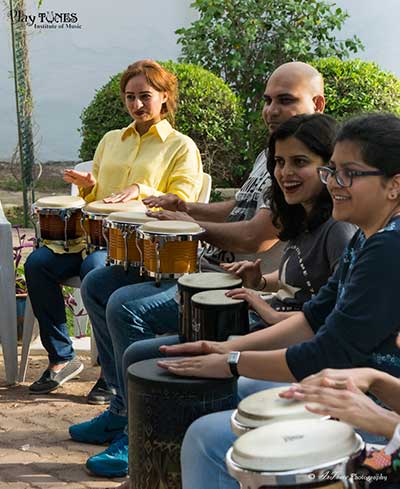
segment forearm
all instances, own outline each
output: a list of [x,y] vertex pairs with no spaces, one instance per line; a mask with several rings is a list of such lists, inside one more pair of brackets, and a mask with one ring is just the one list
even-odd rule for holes
[[238,365],[238,370],[241,376],[243,376],[256,379],[280,382],[292,382],[296,381],[288,366],[285,358],[286,350],[284,349],[267,352],[247,351],[241,353]]
[[304,342],[313,338],[314,334],[303,313],[299,312],[283,321],[262,330],[225,342],[224,347],[224,351],[247,351],[252,350],[256,351],[271,350],[277,350],[291,346],[291,345]]
[[371,422],[371,426],[368,431],[375,434],[384,436],[388,439],[391,439],[394,433],[396,427],[400,422],[400,416],[396,413],[383,408],[379,407],[379,417],[374,418]]
[[399,379],[388,374],[377,370],[373,370],[374,379],[369,390],[376,397],[386,405],[398,413],[400,413],[400,379]]
[[279,284],[279,270],[277,270],[273,272],[268,274],[264,274],[263,276],[265,287],[261,290],[264,292],[275,292],[278,290]]
[[207,222],[209,221],[214,223],[219,222],[224,222],[231,212],[235,205],[235,200],[222,201],[224,202],[210,203],[207,204],[203,203],[197,203],[191,202],[186,205],[187,209],[187,213],[197,221],[203,221]]
[[255,230],[250,221],[246,221],[232,222],[220,224],[212,222],[208,222],[198,221],[199,225],[205,229],[204,239],[211,244],[225,250],[229,242],[229,251],[236,253],[250,254],[251,253],[258,253],[269,250],[277,241],[275,229],[272,225],[269,233],[264,232],[262,238],[260,238],[260,230]]
[[273,325],[283,321],[299,313],[298,311],[288,312],[283,312],[272,310],[265,314],[264,315],[262,311],[257,311],[260,316],[263,320],[265,322],[270,325]]

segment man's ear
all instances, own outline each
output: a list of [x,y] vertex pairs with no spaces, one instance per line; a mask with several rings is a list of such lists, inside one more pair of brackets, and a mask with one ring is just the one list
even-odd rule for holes
[[325,106],[325,97],[322,95],[317,95],[313,97],[314,106],[315,108],[315,112],[321,113],[324,112]]

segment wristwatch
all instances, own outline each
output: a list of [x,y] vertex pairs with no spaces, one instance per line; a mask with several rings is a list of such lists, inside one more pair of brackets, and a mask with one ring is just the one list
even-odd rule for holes
[[238,351],[233,351],[229,352],[227,361],[231,372],[234,377],[238,378],[240,375],[238,371],[238,364],[240,357],[240,352]]

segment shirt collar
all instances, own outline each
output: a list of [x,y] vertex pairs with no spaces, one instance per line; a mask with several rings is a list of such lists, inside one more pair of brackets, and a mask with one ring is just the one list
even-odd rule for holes
[[[160,139],[164,142],[167,138],[173,131],[171,124],[169,123],[167,119],[163,119],[149,128],[148,133],[154,133],[158,135]],[[122,130],[121,139],[122,141],[126,139],[129,135],[134,134],[138,134],[136,130],[136,124],[134,120],[129,126]]]

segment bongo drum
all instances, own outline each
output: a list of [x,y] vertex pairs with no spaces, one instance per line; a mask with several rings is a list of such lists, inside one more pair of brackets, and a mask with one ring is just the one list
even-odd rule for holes
[[82,226],[85,234],[87,245],[87,251],[89,252],[101,249],[106,249],[107,243],[103,233],[103,220],[110,214],[115,212],[144,211],[147,209],[141,201],[130,201],[126,203],[106,203],[102,200],[101,200],[88,203],[82,210]]
[[137,238],[137,230],[140,225],[149,221],[155,221],[157,219],[147,216],[145,212],[113,212],[104,221],[104,233],[108,243],[107,250],[108,248],[107,264],[118,265],[123,265],[126,271],[130,266],[142,267],[143,261],[143,241]]
[[363,441],[350,426],[344,423],[330,420],[326,421],[304,419],[279,422],[252,430],[237,439],[226,455],[226,462],[229,474],[238,481],[242,489],[293,488],[309,489],[319,487],[332,489],[343,488],[357,488],[356,471],[364,455],[365,450]]
[[280,398],[279,393],[288,390],[287,386],[282,386],[261,391],[244,398],[239,404],[236,410],[232,413],[231,420],[231,427],[233,432],[238,436],[240,436],[247,432],[256,428],[274,423],[278,421],[283,421],[295,419],[327,419],[327,417],[314,414],[305,409],[306,403],[291,399]]
[[178,288],[179,316],[179,334],[182,341],[192,341],[192,326],[191,297],[196,293],[208,290],[227,289],[232,289],[241,287],[243,280],[229,273],[210,272],[205,273],[201,273],[185,274],[178,279]]
[[233,299],[225,295],[227,289],[200,292],[192,296],[191,300],[192,308],[192,319],[191,336],[190,341],[205,340],[224,341],[231,335],[241,335],[249,333],[248,303],[241,299]]
[[138,230],[138,236],[144,240],[144,269],[146,274],[150,277],[155,278],[157,283],[164,278],[168,279],[179,278],[182,274],[196,272],[198,263],[197,256],[199,237],[204,231],[198,224],[192,222],[180,221],[158,221],[144,224]]
[[[34,220],[37,242],[39,246],[43,244],[43,240],[51,241],[55,244],[62,245],[67,252],[70,245],[75,244],[73,242],[81,237],[83,233],[80,225],[81,213],[81,209],[86,204],[82,198],[74,196],[67,195],[65,196],[51,196],[38,199],[32,206],[32,215],[36,220]],[[37,226],[37,219],[38,219],[39,226]]]
[[180,450],[184,434],[192,422],[203,415],[222,410],[231,409],[236,405],[237,388],[236,379],[206,379],[178,377],[157,366],[158,359],[151,359],[135,363],[128,368],[129,466],[130,479],[133,488],[148,489],[158,489],[162,482],[164,489],[181,489],[180,464]]

